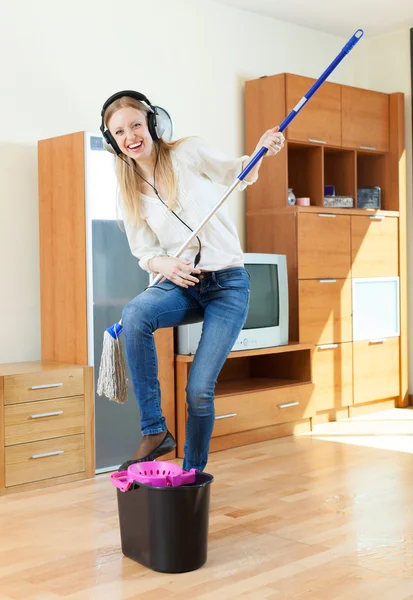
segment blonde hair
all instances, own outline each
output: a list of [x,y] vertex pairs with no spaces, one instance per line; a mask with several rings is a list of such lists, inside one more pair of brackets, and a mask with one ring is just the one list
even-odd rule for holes
[[[119,183],[119,200],[123,206],[126,218],[133,225],[137,225],[142,219],[141,211],[143,179],[134,170],[138,170],[136,162],[125,154],[121,158],[116,155],[115,162],[116,175]],[[156,173],[159,180],[163,182],[167,191],[167,196],[164,200],[169,208],[173,210],[177,205],[177,183],[172,164],[171,151],[181,143],[184,138],[172,142],[168,142],[162,139],[153,142],[157,146],[158,158]],[[112,103],[105,112],[104,119],[106,125],[115,112],[121,108],[134,108],[144,113],[147,119],[151,109],[146,104],[128,96],[123,96]]]

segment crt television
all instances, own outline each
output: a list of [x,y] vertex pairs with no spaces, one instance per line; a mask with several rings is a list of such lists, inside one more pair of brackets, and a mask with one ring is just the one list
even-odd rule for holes
[[[238,351],[279,346],[288,344],[288,324],[289,320],[288,305],[288,284],[286,255],[255,253],[244,253],[244,264],[250,275],[250,300],[249,309],[246,321],[231,351]],[[176,354],[192,355],[196,352],[202,332],[202,322],[180,325],[176,329]]]

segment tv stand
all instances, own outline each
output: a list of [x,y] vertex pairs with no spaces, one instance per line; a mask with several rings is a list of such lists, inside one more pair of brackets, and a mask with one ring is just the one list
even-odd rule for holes
[[[211,442],[211,452],[266,440],[311,430],[311,418],[315,413],[311,400],[313,389],[311,366],[311,355],[314,345],[291,342],[286,345],[261,349],[230,352],[218,378],[215,393],[215,424]],[[183,459],[187,411],[185,389],[194,355],[175,355],[177,435],[177,456]]]

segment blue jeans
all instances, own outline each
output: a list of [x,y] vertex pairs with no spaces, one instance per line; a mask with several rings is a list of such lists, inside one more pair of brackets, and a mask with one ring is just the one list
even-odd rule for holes
[[148,288],[125,306],[122,314],[127,360],[136,398],[140,409],[142,435],[156,434],[168,430],[162,412],[157,359],[153,332],[159,328],[166,328],[203,320],[202,336],[190,370],[186,390],[188,413],[183,468],[203,470],[207,464],[210,442],[215,420],[214,393],[217,378],[246,320],[249,303],[249,275],[244,267],[233,267],[212,272],[206,272],[195,276],[201,280],[194,287],[182,288],[168,280]]

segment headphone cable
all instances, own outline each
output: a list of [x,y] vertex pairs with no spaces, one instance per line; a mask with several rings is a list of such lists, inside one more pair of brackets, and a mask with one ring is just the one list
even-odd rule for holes
[[[160,149],[158,146],[156,160],[155,162],[153,180],[154,178],[154,186],[142,176],[133,165],[130,165],[122,156],[118,154],[118,156],[125,164],[133,169],[135,173],[153,189],[156,195],[166,208],[172,212],[176,218],[192,232],[194,231],[171,209],[167,205],[160,196],[156,187],[156,181],[155,179],[157,163],[159,158]],[[201,243],[198,234],[196,237],[198,241],[199,246],[199,250],[195,258],[194,263],[194,267],[196,267],[200,260],[201,256]]]

